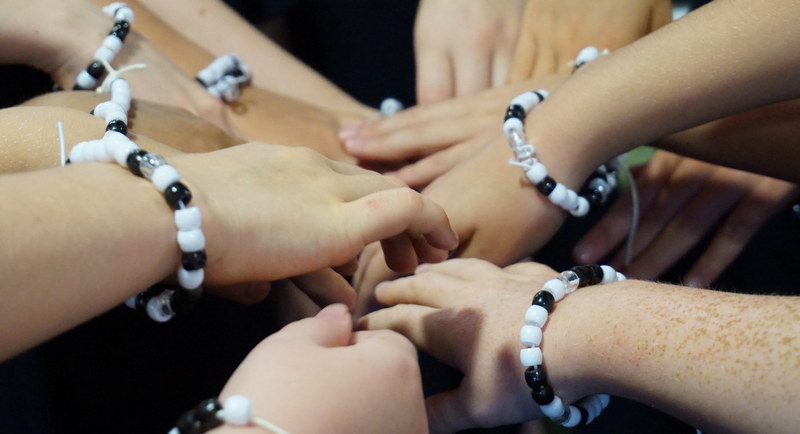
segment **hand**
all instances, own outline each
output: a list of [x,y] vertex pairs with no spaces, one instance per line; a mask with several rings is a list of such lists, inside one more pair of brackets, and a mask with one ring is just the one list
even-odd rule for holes
[[[250,398],[253,406],[252,413],[271,422],[292,433],[339,432],[425,433],[427,423],[422,396],[421,379],[415,350],[406,339],[396,333],[385,331],[372,331],[352,332],[352,319],[343,305],[333,305],[324,309],[315,317],[293,323],[261,342],[246,358],[231,377],[220,395],[221,402],[230,395],[239,394]],[[220,432],[235,431],[233,427],[223,426]]]
[[[545,198],[529,183],[520,169],[509,165],[508,160],[513,155],[503,136],[482,147],[479,152],[436,180],[423,191],[424,195],[442,206],[448,214],[451,223],[459,236],[460,243],[455,253],[458,257],[475,257],[488,260],[499,265],[507,265],[533,253],[547,241],[556,231],[565,217],[564,213]],[[354,283],[359,293],[361,311],[369,308],[373,288],[378,283],[397,276],[384,266],[382,256],[372,248],[364,252],[361,259],[361,268],[354,279]],[[558,170],[553,164],[550,172]],[[554,172],[554,177],[559,178],[559,172]]]
[[573,0],[529,0],[526,6],[509,74],[509,81],[513,82],[556,72],[566,72],[572,69],[569,64],[583,48],[589,46],[613,50],[634,41],[671,21],[671,2],[667,0],[605,0],[595,1]]
[[418,105],[391,116],[345,127],[340,132],[339,137],[344,140],[347,151],[356,158],[368,161],[400,162],[407,159],[418,159],[392,173],[413,187],[424,186],[476,152],[502,129],[502,118],[509,103],[514,97],[528,90],[545,88],[553,92],[564,79],[564,75],[539,78],[535,80],[492,88],[477,93],[426,105]]
[[421,265],[413,276],[381,284],[375,292],[380,302],[391,307],[371,313],[361,320],[360,325],[370,330],[391,329],[409,338],[420,350],[428,353],[440,361],[461,371],[465,375],[458,388],[426,398],[426,404],[431,432],[452,432],[474,427],[489,427],[526,421],[540,416],[538,407],[530,398],[530,391],[523,378],[524,369],[519,362],[520,343],[518,333],[531,298],[541,284],[555,276],[555,272],[542,265],[532,263],[515,265],[503,270],[487,262],[473,259],[457,259],[434,265]]
[[[616,268],[631,277],[648,280],[656,279],[710,232],[715,231],[712,241],[682,279],[683,283],[691,286],[708,287],[738,255],[747,243],[767,219],[798,195],[798,187],[784,181],[706,163],[662,151],[658,151],[645,167],[639,168],[635,176],[640,197],[640,218],[639,229],[635,235],[632,262],[625,268],[625,248],[621,248],[610,262]],[[629,231],[631,219],[631,195],[624,195],[575,247],[574,256],[579,263],[594,263],[605,257],[624,240]]]
[[443,0],[423,0],[420,4],[415,23],[414,41],[417,67],[417,100],[421,105],[471,93],[501,84],[505,82],[525,0],[475,0],[465,1]]
[[258,144],[247,144],[215,152],[202,154],[184,154],[170,159],[194,194],[193,202],[202,210],[209,258],[206,269],[206,282],[219,285],[256,281],[272,281],[329,267],[347,264],[370,242],[382,239],[390,267],[403,271],[412,271],[419,261],[439,261],[445,259],[448,250],[456,247],[457,240],[442,209],[430,200],[403,186],[401,182],[348,164],[331,161],[308,149]]

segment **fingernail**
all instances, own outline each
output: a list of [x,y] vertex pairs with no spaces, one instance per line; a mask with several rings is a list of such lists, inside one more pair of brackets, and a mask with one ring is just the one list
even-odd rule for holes
[[687,286],[697,288],[701,288],[705,286],[699,278],[689,278],[682,283]]
[[573,255],[578,263],[586,263],[593,262],[595,255],[594,251],[590,248],[585,246],[579,246],[574,247]]
[[346,305],[338,303],[329,305],[322,309],[316,316],[316,317],[321,319],[336,320],[343,318],[349,314],[349,311]]
[[349,139],[345,140],[345,147],[350,151],[356,151],[360,150],[364,148],[364,140],[360,138],[351,138],[353,139]]
[[431,264],[427,263],[421,263],[423,264],[419,264],[415,270],[415,274],[420,274],[425,272],[429,270],[431,266]]
[[384,292],[389,285],[391,283],[388,281],[384,281],[375,286],[375,291],[376,295],[379,293]]
[[355,124],[353,125],[348,125],[341,128],[339,132],[339,138],[345,141],[356,137],[359,129],[360,129],[360,124]]

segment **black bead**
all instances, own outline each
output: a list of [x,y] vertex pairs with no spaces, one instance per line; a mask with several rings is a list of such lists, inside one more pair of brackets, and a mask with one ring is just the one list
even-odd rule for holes
[[580,278],[579,282],[578,287],[584,287],[589,285],[593,278],[593,270],[586,266],[576,266],[571,269],[572,273],[573,272]]
[[543,180],[537,183],[536,187],[540,193],[546,196],[549,196],[555,188],[557,183],[552,177],[546,176]]
[[238,66],[236,66],[230,70],[227,75],[229,75],[235,77],[240,77],[244,75],[244,74],[240,67]]
[[192,198],[191,192],[185,185],[180,182],[175,182],[167,187],[164,192],[165,199],[171,208],[175,209],[179,209],[181,203],[185,206],[188,205]]
[[545,96],[538,91],[534,91],[533,93],[539,98],[539,102],[544,101],[546,99]]
[[131,151],[127,157],[126,162],[127,166],[132,173],[138,176],[143,177],[143,175],[140,169],[140,164],[147,152],[141,149],[136,149]]
[[125,123],[121,120],[117,119],[110,122],[108,124],[106,128],[106,131],[115,131],[125,135],[127,134],[127,127]]
[[175,291],[172,295],[170,302],[170,307],[176,315],[182,315],[194,309],[200,299],[203,291],[200,287],[196,289],[190,290],[180,289]]
[[71,161],[68,157],[65,161],[65,165],[67,165],[71,164]]
[[598,190],[592,190],[587,197],[587,199],[589,202],[591,207],[597,207],[603,204],[604,201],[602,193]]
[[578,425],[586,425],[588,422],[589,418],[589,414],[587,410],[583,406],[579,405],[575,406],[579,409],[581,416]]
[[183,414],[176,423],[176,427],[181,434],[201,434],[211,430],[222,425],[223,421],[216,417],[216,413],[222,408],[215,399],[210,399],[200,403],[197,407]]
[[126,21],[117,21],[114,25],[109,33],[109,35],[115,36],[124,42],[124,41],[128,34],[130,29],[130,23]]
[[525,378],[526,382],[531,389],[538,389],[547,384],[547,376],[543,366],[541,365],[527,367],[525,371]]
[[545,308],[548,312],[552,312],[555,302],[554,296],[550,292],[541,290],[535,294],[532,301],[532,305],[537,305]]
[[88,66],[86,70],[89,75],[96,79],[98,79],[102,76],[105,71],[105,67],[99,61],[95,61]]
[[515,104],[508,107],[504,121],[512,118],[516,118],[524,121],[525,117],[525,111],[523,107]]
[[205,267],[206,261],[206,254],[204,250],[199,251],[183,253],[182,258],[182,264],[183,268],[189,271],[200,269]]
[[589,283],[589,285],[596,285],[601,283],[603,279],[604,275],[603,270],[600,265],[595,264],[591,264],[586,266],[592,269],[592,278]]
[[546,405],[552,403],[555,397],[553,389],[549,385],[545,385],[539,388],[531,390],[531,395],[533,399],[537,404],[542,405]]

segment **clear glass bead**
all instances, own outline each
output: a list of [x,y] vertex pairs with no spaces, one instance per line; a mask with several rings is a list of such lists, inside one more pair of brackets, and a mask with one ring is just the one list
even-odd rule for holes
[[509,138],[509,143],[511,147],[515,149],[519,147],[524,146],[528,144],[528,140],[524,132],[513,130]]
[[574,292],[579,286],[580,280],[579,276],[574,272],[570,270],[561,272],[559,278],[565,285],[567,294]]
[[140,171],[147,179],[151,179],[152,174],[157,167],[167,164],[166,160],[161,156],[157,154],[152,153],[148,153],[142,157],[140,164]]

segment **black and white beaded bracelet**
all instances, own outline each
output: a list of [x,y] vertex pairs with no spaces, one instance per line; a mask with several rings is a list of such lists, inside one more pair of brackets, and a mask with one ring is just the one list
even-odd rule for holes
[[559,277],[545,282],[541,290],[534,295],[532,304],[525,313],[525,324],[520,331],[520,341],[524,348],[520,352],[521,364],[526,367],[524,378],[531,390],[531,396],[545,416],[566,427],[571,427],[592,422],[609,403],[610,397],[603,394],[588,396],[571,405],[566,405],[554,392],[548,380],[540,347],[543,335],[542,331],[556,303],[579,288],[597,284],[605,284],[625,280],[625,276],[607,265],[587,265],[574,267],[570,270],[560,273]]
[[120,50],[125,39],[130,31],[130,27],[134,19],[134,14],[130,7],[124,3],[116,2],[103,7],[103,11],[114,18],[114,24],[111,30],[94,54],[94,60],[83,70],[77,76],[74,90],[91,90],[96,88],[99,80],[106,71],[106,65],[110,65]]
[[592,206],[604,203],[616,186],[616,173],[611,164],[603,164],[596,170],[595,175],[589,182],[590,193],[586,196],[582,196],[550,177],[546,168],[536,156],[536,149],[528,140],[524,131],[524,123],[526,115],[537,105],[546,99],[549,95],[548,91],[542,90],[526,92],[514,98],[507,109],[503,126],[503,130],[515,155],[514,159],[510,160],[509,164],[521,167],[532,184],[554,204],[569,212],[574,216],[579,217],[586,215]]
[[127,137],[127,112],[130,107],[131,96],[128,82],[121,77],[110,83],[111,99],[97,105],[91,113],[105,119],[107,125],[104,138],[75,144],[70,153],[70,163],[94,161],[105,162],[116,162],[138,176],[147,178],[162,192],[167,203],[174,211],[174,219],[178,229],[177,240],[182,252],[181,265],[178,270],[178,280],[182,290],[167,289],[157,286],[142,292],[125,302],[131,308],[145,309],[150,318],[159,322],[169,321],[174,315],[192,308],[202,293],[201,285],[204,279],[204,268],[206,263],[205,238],[201,228],[202,220],[200,210],[194,206],[189,206],[192,196],[190,190],[181,182],[177,170],[170,166],[163,157],[143,150]]
[[175,427],[170,430],[168,434],[202,434],[227,423],[236,426],[256,426],[276,434],[289,434],[285,430],[270,422],[251,414],[251,401],[246,397],[239,395],[233,395],[226,399],[224,406],[220,405],[219,401],[213,398],[203,401],[194,408],[181,416],[178,420]]
[[196,80],[206,88],[209,93],[216,97],[228,102],[236,101],[240,95],[240,86],[245,84],[250,81],[252,77],[252,73],[249,67],[242,63],[241,59],[236,54],[227,54],[217,58],[197,74]]
[[575,73],[579,69],[589,63],[595,60],[601,56],[609,53],[609,49],[600,50],[593,46],[588,46],[583,48],[576,57],[574,61],[570,62],[573,67],[572,73]]

